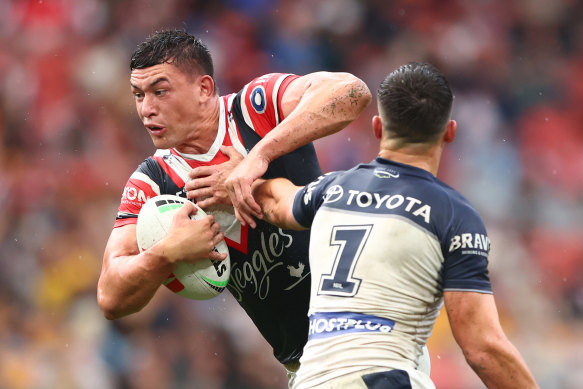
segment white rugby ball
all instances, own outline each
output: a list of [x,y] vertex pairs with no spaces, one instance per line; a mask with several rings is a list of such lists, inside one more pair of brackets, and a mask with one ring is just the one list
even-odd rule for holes
[[[223,240],[213,248],[221,253],[227,253],[227,258],[222,261],[214,261],[209,259],[193,263],[180,262],[176,265],[175,269],[163,283],[168,288],[173,292],[184,297],[195,300],[208,300],[220,294],[227,286],[230,275],[230,260],[228,248],[224,240]],[[159,195],[148,200],[142,207],[138,216],[136,229],[138,245],[140,252],[148,249],[165,237],[169,230],[175,213],[189,200],[173,195]],[[196,214],[191,216],[192,219],[200,219],[205,217],[206,213],[197,206],[198,210]]]

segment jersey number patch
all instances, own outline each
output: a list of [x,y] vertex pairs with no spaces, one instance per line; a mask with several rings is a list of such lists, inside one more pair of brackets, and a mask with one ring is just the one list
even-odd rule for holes
[[319,295],[327,295],[345,297],[353,297],[358,291],[361,281],[353,276],[356,265],[372,229],[372,225],[359,225],[355,226],[334,226],[332,230],[330,246],[337,246],[338,248],[331,273],[322,275],[320,281],[318,292]]

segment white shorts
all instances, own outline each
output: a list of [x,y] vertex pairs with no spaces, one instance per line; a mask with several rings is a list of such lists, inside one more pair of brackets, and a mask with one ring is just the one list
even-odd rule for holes
[[375,368],[371,368],[342,376],[328,381],[315,387],[319,389],[383,389],[387,388],[398,389],[435,389],[435,386],[428,375],[418,370],[390,370]]

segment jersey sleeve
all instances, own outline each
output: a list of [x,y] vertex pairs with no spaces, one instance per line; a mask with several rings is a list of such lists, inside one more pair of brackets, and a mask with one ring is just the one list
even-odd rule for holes
[[471,291],[485,293],[492,293],[488,270],[488,257],[490,249],[490,242],[483,221],[477,212],[470,206],[466,204],[454,209],[453,221],[443,245],[444,256],[443,279],[444,291]]
[[152,158],[148,158],[138,167],[130,177],[125,185],[113,228],[115,228],[130,224],[135,224],[139,213],[142,207],[147,200],[160,194],[160,188],[157,182],[157,173],[156,164]]
[[253,129],[259,135],[263,137],[284,119],[281,107],[282,98],[285,91],[291,82],[300,77],[294,74],[278,73],[270,73],[254,79],[246,85],[241,92],[241,110],[246,124]]
[[321,176],[317,179],[305,186],[295,194],[292,211],[294,217],[298,223],[307,228],[310,227],[317,211],[324,202],[327,193],[327,189],[331,184],[334,179],[340,172],[332,172]]

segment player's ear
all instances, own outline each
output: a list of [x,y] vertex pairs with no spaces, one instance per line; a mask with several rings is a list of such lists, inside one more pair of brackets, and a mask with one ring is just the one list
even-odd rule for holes
[[215,91],[215,86],[214,81],[212,77],[208,75],[202,75],[200,78],[199,82],[200,84],[201,98],[209,98],[213,96]]
[[450,143],[454,140],[457,130],[457,124],[455,120],[450,120],[448,124],[446,125],[446,129],[443,136],[444,143]]
[[372,126],[374,135],[377,139],[381,139],[382,137],[382,132],[383,128],[382,123],[380,116],[376,115],[372,117]]

